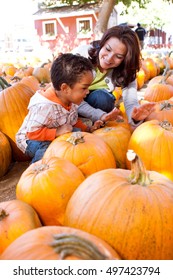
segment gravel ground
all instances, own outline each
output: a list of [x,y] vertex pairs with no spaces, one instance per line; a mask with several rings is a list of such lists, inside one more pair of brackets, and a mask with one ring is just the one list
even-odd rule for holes
[[16,162],[12,164],[11,164],[10,168],[7,174],[1,178],[0,179],[0,202],[4,201],[8,201],[16,198],[16,194],[15,196],[17,182],[18,182],[21,175],[25,169],[29,166],[29,162]]

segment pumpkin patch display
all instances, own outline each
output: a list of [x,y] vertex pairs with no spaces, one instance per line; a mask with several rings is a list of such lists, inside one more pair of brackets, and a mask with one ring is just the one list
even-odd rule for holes
[[49,158],[53,156],[63,158],[68,160],[78,167],[81,171],[85,177],[87,177],[92,174],[100,170],[111,168],[116,168],[116,164],[115,159],[110,147],[105,143],[105,141],[98,136],[90,133],[84,132],[75,132],[73,133],[67,133],[62,135],[58,137],[54,140],[52,142],[47,149],[43,157],[44,158]]
[[26,203],[19,200],[11,200],[9,201],[1,202],[0,205],[0,254],[17,238],[26,232],[32,229],[39,227],[43,226],[42,225],[38,216],[36,212],[31,206]]
[[62,225],[64,221],[64,215],[67,203],[73,193],[78,186],[85,178],[80,170],[72,163],[65,159],[54,157],[47,159],[43,159],[32,164],[23,172],[18,182],[16,189],[16,197],[21,200],[31,205],[37,212],[41,220],[44,225]]
[[80,230],[72,228],[67,227],[53,226],[45,226],[35,230],[31,230],[26,234],[24,234],[19,238],[12,243],[3,253],[0,257],[1,260],[67,260],[119,260],[120,258],[114,249],[104,241],[99,238],[95,236]]
[[158,172],[152,171],[147,171],[140,158],[132,151],[127,151],[128,159],[132,162],[131,170],[119,169],[110,169],[99,171],[85,179],[82,183],[76,190],[69,201],[66,210],[64,225],[86,231],[104,240],[115,249],[122,259],[129,260],[173,260],[173,182]]
[[[172,156],[173,152],[173,128],[171,123],[165,120],[165,121],[154,120],[150,120],[143,123],[135,129],[129,141],[128,148],[134,150],[142,160],[147,170],[151,170],[156,171],[164,175],[173,181],[173,160]],[[127,167],[130,168],[129,162],[127,160]]]

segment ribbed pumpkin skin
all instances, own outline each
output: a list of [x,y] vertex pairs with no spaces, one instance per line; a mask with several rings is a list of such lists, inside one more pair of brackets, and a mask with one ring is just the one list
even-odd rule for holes
[[28,112],[27,106],[28,106],[31,97],[34,93],[29,87],[21,83],[17,83],[17,84],[7,88],[0,92],[0,131],[7,135],[11,145],[14,159],[17,161],[24,161],[29,159],[17,148],[16,143],[15,136],[17,132],[22,124],[24,119]]
[[9,167],[12,160],[12,152],[10,144],[6,136],[1,132],[0,133],[0,177],[4,176],[7,172]]
[[148,57],[149,58],[147,58],[143,61],[143,65],[145,65],[150,72],[150,79],[151,79],[157,75],[158,73],[158,69],[156,64],[153,59]]
[[116,164],[113,153],[110,148],[99,136],[86,132],[82,132],[83,140],[84,138],[84,143],[78,143],[75,145],[67,141],[68,138],[74,134],[68,133],[60,136],[55,139],[50,145],[47,149],[43,157],[46,158],[54,156],[67,159],[75,165],[81,170],[85,177],[86,177],[98,171],[109,168],[115,168]]
[[164,84],[154,84],[152,85],[147,87],[147,88],[144,95],[144,99],[151,102],[158,102],[163,100],[167,100],[173,97],[173,87],[172,85]]
[[116,163],[116,167],[119,168],[126,168],[126,154],[128,145],[131,135],[129,128],[124,127],[120,125],[115,126],[117,127],[106,127],[98,129],[92,133],[99,136],[108,144],[112,151],[114,155]]
[[[134,150],[142,160],[147,170],[151,170],[156,171],[166,176],[173,181],[173,156],[172,158],[173,152],[173,129],[168,130],[163,128],[160,124],[158,120],[151,120],[142,124],[136,128],[131,137],[128,145],[128,149]],[[127,162],[127,167],[130,168],[129,162]]]
[[[0,254],[17,238],[21,235],[30,230],[39,227],[43,226],[42,225],[38,216],[34,209],[29,205],[19,200],[12,200],[10,201],[1,202],[0,205],[0,238],[1,242],[0,243]],[[2,209],[6,211],[7,216],[3,217]]]
[[130,170],[120,169],[108,169],[96,173],[87,178],[78,188],[74,193],[67,206],[65,218],[65,226],[77,228],[86,231],[103,239],[114,248],[123,259],[130,260],[173,260],[173,183],[167,178],[156,172],[150,172],[150,178],[154,181],[148,186],[142,186],[138,184],[130,185],[128,178],[130,174]]
[[16,189],[16,197],[21,200],[31,205],[37,212],[41,220],[44,225],[61,225],[64,220],[64,215],[67,203],[73,193],[78,186],[85,178],[82,173],[77,167],[67,160],[59,158],[54,157],[47,159],[43,159],[34,163],[27,168],[22,174],[18,182]]
[[157,120],[162,121],[166,120],[170,122],[173,126],[173,101],[167,100],[166,101],[156,102],[154,110],[145,120],[145,121],[154,120],[154,119]]
[[[19,238],[8,247],[0,257],[1,260],[58,260],[62,259],[59,252],[56,253],[54,249],[51,245],[54,240],[54,236],[60,234],[72,234],[78,237],[81,237],[93,243],[100,251],[102,253],[106,255],[108,259],[116,260],[120,259],[117,253],[106,242],[95,236],[87,233],[80,230],[75,229],[66,227],[52,226],[44,226],[46,227],[39,228],[31,231],[25,234]],[[81,258],[76,256],[72,251],[71,253],[65,260],[81,260],[86,258]]]
[[40,85],[37,79],[38,78],[36,78],[33,76],[25,76],[27,77],[23,77],[21,81],[19,82],[24,84],[26,85],[30,88],[35,92],[39,89],[39,85]]

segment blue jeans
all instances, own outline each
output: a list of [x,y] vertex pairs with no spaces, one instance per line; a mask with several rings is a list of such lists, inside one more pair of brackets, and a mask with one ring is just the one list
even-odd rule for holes
[[41,159],[43,156],[45,152],[49,145],[50,145],[51,141],[41,141],[31,140],[27,140],[27,148],[25,152],[26,155],[32,158],[31,164],[32,163],[33,163]]
[[[48,147],[52,141],[41,141],[31,140],[27,140],[27,147],[25,153],[28,156],[33,159],[32,160],[31,163],[33,163],[41,159],[43,156]],[[77,131],[81,131],[81,129],[79,128],[74,127],[72,131],[74,132]]]
[[105,89],[99,89],[90,92],[85,99],[85,101],[93,107],[97,109],[98,108],[108,113],[113,110],[113,109],[115,106],[115,99],[114,95],[109,92]]

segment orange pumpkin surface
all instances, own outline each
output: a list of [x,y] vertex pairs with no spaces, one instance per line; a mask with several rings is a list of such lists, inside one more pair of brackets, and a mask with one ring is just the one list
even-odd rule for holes
[[164,84],[160,83],[161,84],[157,83],[159,84],[153,84],[147,87],[144,94],[144,99],[151,102],[158,102],[163,100],[167,100],[171,98],[173,95],[173,86],[168,84]]
[[145,120],[145,121],[154,120],[165,121],[165,120],[170,122],[173,126],[173,101],[168,100],[164,100],[166,101],[156,102],[154,109],[154,110]]
[[79,132],[75,133],[67,133],[60,136],[55,139],[50,145],[47,149],[44,155],[44,158],[48,158],[54,156],[67,159],[75,165],[81,170],[85,177],[86,177],[100,170],[111,168],[115,168],[116,164],[115,159],[110,147],[105,143],[105,141],[98,136],[90,133],[84,132]]
[[126,155],[129,139],[130,141],[131,133],[129,129],[129,128],[117,124],[117,126],[114,125],[114,127],[105,127],[98,129],[93,132],[93,134],[100,136],[108,145],[111,149],[114,155],[116,163],[116,167],[119,168],[126,168]]
[[100,171],[86,178],[73,194],[67,205],[64,225],[67,226],[80,229],[92,234],[104,240],[116,250],[122,259],[131,260],[173,260],[173,182],[161,174],[153,171],[146,171],[139,157],[132,161],[132,170],[118,169],[109,169]]
[[1,132],[0,133],[0,177],[4,176],[7,172],[9,167],[12,160],[12,152],[10,144],[6,136]]
[[80,170],[72,163],[65,159],[54,157],[47,159],[43,159],[32,164],[23,172],[18,182],[16,189],[16,197],[21,200],[31,205],[37,212],[41,220],[44,225],[61,225],[64,220],[64,214],[67,203],[69,199],[75,190],[78,186],[85,178]]
[[24,234],[12,243],[4,252],[0,257],[1,260],[67,260],[119,260],[120,258],[114,249],[104,241],[97,237],[83,231],[67,227],[53,226],[44,226],[44,227],[32,230]]
[[31,97],[34,93],[28,86],[21,83],[17,83],[12,86],[9,87],[0,92],[0,131],[2,131],[8,138],[10,142],[12,148],[13,156],[16,161],[24,161],[29,159],[17,148],[16,143],[15,137],[17,132],[22,124],[24,119],[28,112],[27,106],[28,106]]
[[38,216],[34,209],[29,205],[26,203],[19,200],[12,200],[8,201],[2,202],[0,204],[0,241],[1,239],[0,246],[0,254],[17,238],[26,232],[32,229],[39,227],[43,226],[42,225]]
[[[129,141],[128,148],[134,150],[142,160],[146,166],[147,170],[151,170],[156,171],[164,175],[173,181],[173,160],[172,156],[173,152],[173,130],[172,126],[169,122],[165,121],[161,122],[157,120],[151,120],[141,124],[141,125],[136,128],[131,137]],[[128,168],[130,168],[128,161],[127,163]]]
[[23,83],[33,90],[35,93],[39,88],[39,83],[37,79],[33,76],[26,76],[22,78],[20,82]]

